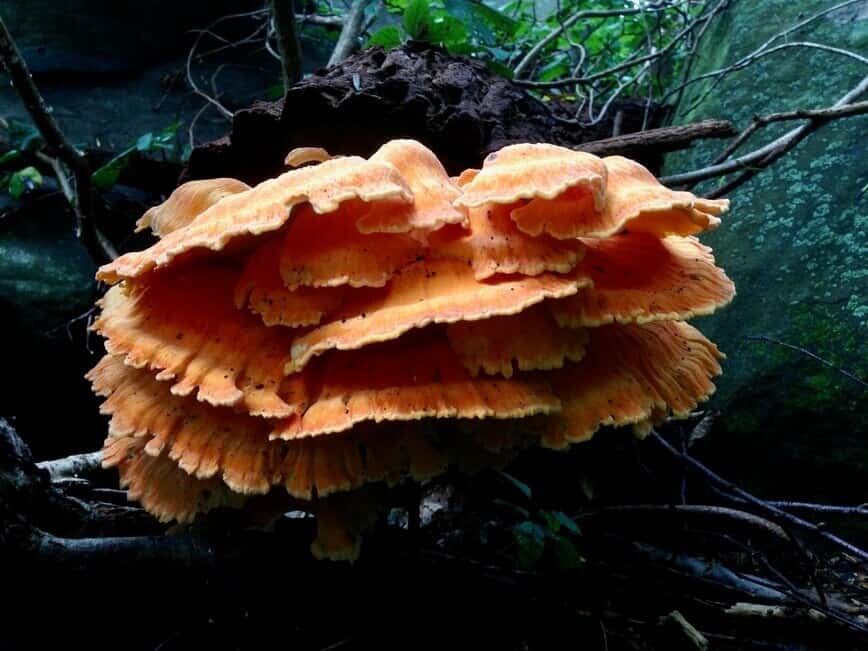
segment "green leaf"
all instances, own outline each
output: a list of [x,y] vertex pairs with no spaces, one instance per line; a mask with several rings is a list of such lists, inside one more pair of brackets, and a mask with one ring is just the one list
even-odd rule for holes
[[561,529],[561,524],[556,517],[552,512],[543,510],[544,511],[540,511],[540,516],[544,521],[549,532],[556,534]]
[[575,535],[581,535],[581,531],[573,518],[561,511],[556,511],[552,513],[555,518],[566,530]]
[[371,35],[365,46],[367,47],[380,46],[387,50],[400,46],[401,42],[401,36],[400,31],[397,26],[390,25],[381,28]]
[[140,152],[144,152],[149,151],[152,147],[154,143],[154,137],[152,133],[148,132],[140,136],[137,140],[135,146],[136,150]]
[[386,0],[385,4],[386,8],[390,13],[401,14],[405,11],[408,6],[413,0]]
[[175,143],[175,139],[177,132],[180,127],[180,122],[174,122],[161,131],[155,138],[155,144],[170,147],[174,147]]
[[9,194],[16,199],[20,198],[24,193],[42,185],[43,178],[40,172],[32,166],[28,166],[12,174],[9,180],[8,187]]
[[539,71],[537,75],[537,79],[542,82],[551,81],[568,75],[570,71],[570,64],[569,59],[564,53],[554,56],[552,60]]
[[580,567],[585,563],[585,559],[581,555],[575,545],[566,537],[559,535],[552,538],[552,549],[556,565],[561,569],[576,569]]
[[489,69],[495,73],[500,75],[508,79],[513,79],[514,75],[513,70],[499,61],[495,60],[491,60],[486,62]]
[[449,14],[456,17],[469,26],[471,32],[481,41],[486,44],[495,45],[512,39],[518,25],[517,21],[505,15],[499,11],[480,2],[472,0],[445,0],[444,5]]
[[411,38],[419,40],[427,40],[428,33],[430,28],[431,15],[429,2],[422,0],[411,0],[405,9],[403,14],[402,23],[405,31]]
[[468,36],[468,30],[464,23],[460,20],[447,14],[443,14],[429,21],[428,28],[427,40],[434,43],[440,43],[447,47],[467,44]]
[[521,492],[525,498],[529,501],[532,499],[532,492],[529,486],[506,472],[498,471],[500,475],[504,478],[513,486]]
[[127,155],[122,155],[113,159],[95,171],[91,176],[91,181],[96,189],[104,191],[108,190],[116,184],[120,176],[121,171],[125,167],[127,160]]
[[513,534],[516,545],[516,554],[519,567],[526,570],[532,569],[539,561],[544,553],[545,545],[545,530],[539,525],[530,521],[525,521],[513,527]]
[[4,164],[16,160],[21,157],[21,152],[17,149],[10,149],[0,157],[0,164]]

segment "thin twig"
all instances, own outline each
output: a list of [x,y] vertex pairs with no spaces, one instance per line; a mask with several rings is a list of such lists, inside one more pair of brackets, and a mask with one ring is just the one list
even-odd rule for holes
[[788,540],[786,532],[778,525],[766,519],[751,513],[731,508],[713,505],[663,504],[637,504],[635,505],[620,505],[603,507],[599,509],[581,512],[575,515],[575,519],[621,513],[632,514],[641,513],[672,514],[710,516],[727,519],[754,527],[781,539]]
[[868,100],[840,106],[817,109],[799,109],[792,111],[774,113],[763,116],[754,116],[750,125],[735,138],[712,164],[718,164],[726,160],[760,128],[772,123],[786,121],[816,118],[831,119],[861,114],[868,112]]
[[[227,40],[220,37],[213,32],[213,28],[225,21],[241,18],[248,18],[254,16],[258,16],[263,14],[263,10],[255,10],[257,11],[246,12],[226,15],[219,18],[214,21],[205,28],[200,30],[196,30],[197,34],[196,38],[187,55],[185,66],[186,77],[188,84],[193,92],[204,99],[218,110],[223,117],[230,121],[233,117],[233,112],[228,109],[215,98],[201,90],[195,81],[192,71],[192,65],[198,48],[204,35],[209,34],[220,40]],[[261,27],[255,32],[256,33],[260,32]]]
[[729,65],[684,81],[679,85],[669,90],[660,101],[664,102],[674,94],[680,93],[688,86],[705,79],[714,78],[719,78],[733,71],[742,69],[770,51],[772,44],[781,39],[830,13],[863,0],[846,0],[833,6],[824,9],[774,34],[756,49]]
[[691,467],[702,474],[709,483],[744,500],[753,506],[777,517],[782,521],[810,532],[837,546],[864,561],[868,561],[868,552],[812,523],[772,505],[758,498],[719,476],[689,454],[683,454],[662,437],[656,430],[652,429],[648,437],[656,442],[678,459],[684,461]]
[[631,9],[626,8],[613,10],[591,10],[579,11],[561,22],[559,27],[551,32],[537,43],[513,69],[514,74],[517,79],[522,78],[531,66],[545,49],[560,37],[563,32],[580,20],[585,19],[634,15],[640,13],[652,11],[664,11],[671,8],[672,3],[662,3],[657,6],[648,6]]
[[745,337],[752,341],[762,341],[772,343],[800,353],[814,360],[839,373],[845,377],[868,389],[868,383],[849,371],[837,366],[831,362],[802,347],[787,343],[765,335],[755,335]]
[[[791,598],[805,606],[823,614],[835,621],[851,629],[863,634],[868,634],[868,629],[858,621],[830,606],[822,595],[818,601],[806,595],[786,575],[775,567],[764,554],[755,549],[744,544],[725,534],[720,534],[721,537],[751,556],[753,560],[763,566],[775,579],[786,587],[786,592]],[[759,577],[751,577],[759,581]]]
[[[536,82],[518,79],[515,82],[524,86],[538,89],[553,88],[568,85],[589,85],[599,80],[627,69],[659,59],[665,56],[689,33],[698,26],[711,19],[714,14],[710,12],[699,16],[672,37],[669,42],[657,51],[641,56],[634,56],[625,61],[593,74],[579,78],[571,77],[545,82]],[[633,13],[648,10],[646,8],[637,10]]]
[[[740,157],[728,161],[689,172],[677,174],[662,178],[661,182],[668,185],[679,185],[694,184],[704,180],[726,175],[736,171],[752,168],[746,173],[752,176],[775,161],[793,148],[805,138],[833,118],[811,118],[808,123],[792,130],[768,144]],[[840,107],[849,104],[868,90],[868,75],[858,84],[835,103],[832,108]],[[734,188],[729,186],[715,191],[717,197]]]
[[783,509],[788,509],[803,510],[820,513],[829,513],[841,515],[864,515],[868,516],[868,503],[855,506],[842,506],[790,501],[768,501],[768,503]]
[[48,148],[72,173],[75,183],[74,190],[68,186],[64,189],[65,174],[60,166],[54,167],[58,174],[58,182],[72,205],[76,218],[75,234],[97,261],[104,262],[112,259],[116,254],[96,228],[93,212],[94,207],[90,167],[83,153],[70,143],[61,130],[50,108],[40,93],[26,64],[15,42],[4,21],[0,17],[0,58],[10,77],[12,84]]
[[299,23],[308,23],[313,25],[329,27],[342,27],[345,21],[343,17],[339,16],[325,16],[314,14],[303,14],[296,17]]

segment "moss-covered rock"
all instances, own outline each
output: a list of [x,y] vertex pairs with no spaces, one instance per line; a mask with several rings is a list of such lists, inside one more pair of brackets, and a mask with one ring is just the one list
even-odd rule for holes
[[[738,296],[730,308],[697,324],[730,355],[715,403],[723,412],[716,434],[707,444],[729,471],[758,482],[770,477],[765,491],[852,500],[854,484],[863,486],[868,462],[868,390],[798,351],[748,337],[763,335],[805,348],[861,377],[868,378],[868,122],[865,116],[834,122],[817,132],[777,163],[731,194],[732,210],[719,231],[705,238],[738,286]],[[691,85],[683,99],[679,123],[709,117],[729,118],[743,128],[755,114],[831,105],[864,77],[867,68],[858,61],[818,49],[788,48],[762,59],[713,86],[711,80]],[[735,1],[709,30],[693,72],[698,75],[724,67],[763,44],[775,34],[837,3],[813,0]],[[823,43],[865,54],[868,50],[868,1],[826,14],[792,35],[789,39]],[[719,143],[669,157],[667,173],[703,167],[718,154]],[[744,150],[764,144],[795,125],[791,122],[762,132]],[[715,179],[698,188],[707,191],[723,181]]]
[[20,323],[26,323],[28,328],[37,331],[50,329],[87,310],[94,298],[94,280],[95,266],[85,249],[73,236],[73,225],[62,211],[50,218],[36,211],[21,211],[6,216],[0,223],[0,305],[4,305],[4,318],[8,327],[10,320]]

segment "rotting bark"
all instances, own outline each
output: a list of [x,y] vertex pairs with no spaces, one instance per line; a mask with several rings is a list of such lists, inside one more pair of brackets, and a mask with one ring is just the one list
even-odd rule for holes
[[[572,117],[575,107],[539,101],[514,82],[493,73],[481,61],[448,55],[442,48],[420,43],[410,43],[387,52],[377,48],[367,49],[330,68],[320,70],[292,87],[283,101],[259,104],[236,113],[230,137],[194,149],[185,177],[190,179],[231,176],[253,184],[282,172],[285,154],[296,147],[319,146],[336,155],[370,155],[384,142],[396,138],[414,138],[432,149],[452,175],[479,165],[487,154],[509,144],[524,142],[550,142],[573,148],[611,136],[615,115],[621,113],[621,138],[641,129],[646,106],[645,100],[620,100],[607,117],[590,129],[564,123],[557,118]],[[663,133],[664,147],[652,138],[612,142],[612,151],[628,155],[657,170],[666,147],[687,146],[691,139],[679,131]],[[663,116],[659,106],[651,105],[649,126],[655,127]],[[719,134],[726,126],[721,124],[707,131],[701,126],[695,137]]]
[[601,156],[618,155],[630,156],[644,149],[660,152],[669,152],[686,148],[698,139],[727,138],[736,134],[733,125],[728,120],[705,120],[696,123],[666,127],[611,137],[578,145],[576,149]]

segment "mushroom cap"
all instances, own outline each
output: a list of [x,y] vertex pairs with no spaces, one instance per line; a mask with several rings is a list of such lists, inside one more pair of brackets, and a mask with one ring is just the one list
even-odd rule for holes
[[139,501],[145,509],[161,522],[177,521],[181,523],[191,522],[197,515],[221,506],[240,508],[245,501],[245,497],[232,492],[216,478],[205,480],[198,479],[184,472],[165,455],[152,456],[145,453],[146,438],[109,438],[105,440],[102,451],[103,467],[117,467],[120,475],[120,485],[128,491],[128,499]]
[[669,237],[661,239],[644,233],[626,233],[603,239],[585,239],[586,255],[577,268],[592,279],[594,285],[583,289],[573,296],[546,304],[560,325],[566,327],[597,326],[613,322],[624,323],[666,320],[685,320],[696,316],[709,314],[729,303],[735,295],[734,285],[722,269],[716,267],[711,250],[692,237]]
[[255,251],[248,260],[241,275],[235,285],[234,302],[238,310],[247,307],[262,318],[263,323],[268,326],[302,327],[318,324],[327,315],[337,310],[343,302],[347,286],[325,287],[300,287],[291,290],[286,287],[280,275],[279,262],[283,244],[282,237],[278,236]]
[[540,199],[551,200],[571,189],[589,194],[594,208],[599,210],[602,204],[606,183],[606,169],[601,160],[594,155],[548,144],[517,144],[507,146],[487,156],[480,171],[475,175],[471,169],[465,172],[462,196],[455,201],[456,205],[470,208],[489,203],[513,204],[521,200]]
[[356,228],[357,202],[347,202],[335,211],[326,215],[319,215],[308,206],[300,207],[283,240],[279,260],[279,270],[286,288],[293,289],[301,286],[328,287],[348,284],[353,287],[382,287],[398,269],[421,257],[425,247],[419,240],[404,233],[379,233],[363,234]]
[[604,209],[597,222],[582,237],[608,237],[624,230],[649,233],[661,237],[672,235],[688,236],[716,228],[720,223],[718,216],[729,209],[729,199],[710,200],[701,198],[689,192],[671,190],[662,185],[650,171],[640,164],[622,156],[612,156],[602,159],[608,171],[609,182],[607,186]]
[[200,214],[227,196],[250,190],[250,186],[236,179],[230,178],[215,178],[184,183],[174,190],[166,201],[147,210],[136,223],[136,233],[149,227],[157,237],[163,237],[174,231],[187,226]]
[[560,370],[552,371],[549,377],[562,404],[562,411],[549,417],[541,442],[545,447],[562,448],[570,444],[589,440],[599,427],[639,424],[662,412],[682,418],[714,392],[715,388],[711,379],[722,372],[718,360],[723,357],[715,345],[689,324],[676,321],[663,321],[647,324],[620,325],[616,324],[589,329],[589,340],[585,357],[578,364],[569,364]]
[[566,276],[543,274],[534,277],[508,276],[483,282],[476,280],[472,269],[465,261],[449,259],[420,261],[403,268],[384,288],[357,290],[330,320],[293,340],[290,363],[286,367],[286,373],[298,372],[313,357],[332,349],[353,350],[371,344],[395,339],[412,329],[432,324],[482,319],[500,315],[516,314],[547,298],[561,298],[571,295],[590,282],[585,276],[577,274]]
[[268,440],[274,421],[250,416],[222,407],[214,407],[185,396],[171,395],[166,384],[156,380],[144,370],[127,367],[118,356],[106,355],[88,375],[106,398],[100,412],[111,416],[110,440],[136,440],[147,456],[164,458],[185,474],[200,480],[218,479],[232,492],[247,495],[268,493],[273,486],[283,486],[292,497],[308,500],[314,497],[355,489],[367,483],[386,480],[396,482],[408,474],[418,480],[427,479],[446,470],[446,456],[434,448],[423,431],[392,427],[360,428],[339,436],[313,437],[288,442]]
[[265,493],[271,488],[270,469],[276,462],[273,456],[281,450],[268,444],[269,421],[201,403],[190,397],[172,395],[167,384],[154,379],[146,370],[126,367],[120,357],[108,355],[89,374],[90,379],[109,395],[101,407],[101,413],[111,415],[109,435],[118,438],[141,438],[145,440],[144,452],[152,456],[165,454],[184,472],[199,479],[207,479],[217,476],[234,492],[246,494]]
[[716,226],[729,203],[665,189],[643,166],[620,157],[605,158],[544,144],[511,145],[488,157],[482,167],[450,180],[434,153],[415,140],[389,141],[370,158],[329,158],[326,152],[309,148],[289,152],[288,164],[314,163],[251,188],[230,178],[187,183],[140,219],[163,239],[144,251],[128,254],[101,268],[98,277],[113,284],[92,327],[106,337],[107,355],[87,374],[110,419],[103,464],[119,468],[123,486],[159,519],[185,521],[218,505],[244,507],[247,514],[273,515],[296,501],[319,516],[320,534],[312,549],[319,556],[350,559],[358,555],[359,536],[388,502],[387,488],[409,477],[422,482],[454,466],[464,471],[502,465],[527,443],[557,448],[589,439],[599,427],[632,425],[638,437],[668,416],[684,417],[713,392],[721,352],[683,319],[713,311],[731,301],[735,287],[693,234]]
[[333,158],[324,148],[316,147],[298,147],[291,150],[285,157],[284,162],[286,166],[295,168],[310,163],[321,163]]
[[164,267],[180,256],[197,251],[221,251],[235,238],[260,235],[280,229],[291,217],[294,207],[300,204],[309,204],[314,212],[321,214],[333,212],[344,202],[355,199],[359,218],[369,211],[371,202],[384,200],[412,202],[412,193],[396,169],[390,165],[376,163],[357,157],[346,157],[329,160],[318,165],[291,170],[274,179],[268,180],[247,191],[227,196],[200,214],[186,226],[171,232],[151,247],[142,251],[128,253],[101,267],[96,274],[98,279],[113,285],[124,278],[135,278],[155,268]]
[[481,170],[474,168],[470,168],[463,171],[456,177],[452,177],[453,182],[461,188],[462,188],[473,180],[478,175]]
[[360,553],[362,535],[375,523],[377,519],[386,509],[388,496],[383,494],[385,490],[375,490],[370,486],[352,493],[331,496],[319,502],[316,509],[317,535],[310,548],[314,557],[321,560],[325,559],[339,561],[356,561]]
[[447,224],[467,224],[467,216],[452,203],[461,195],[461,191],[449,177],[436,155],[429,149],[415,140],[397,139],[384,144],[369,160],[374,162],[392,165],[403,177],[413,194],[413,204],[391,201],[380,202],[374,205],[369,213],[358,220],[357,225],[361,233],[390,233],[417,230],[429,231],[438,229]]
[[275,437],[294,439],[343,432],[362,422],[407,421],[428,418],[515,418],[556,411],[559,405],[545,380],[536,376],[515,377],[510,380],[486,377],[473,378],[450,347],[442,331],[436,327],[396,340],[351,351],[336,351],[323,360],[319,378],[319,390],[304,412],[282,420],[271,435]]
[[577,240],[559,240],[546,235],[532,237],[519,230],[510,217],[511,206],[499,204],[485,204],[469,209],[470,230],[444,228],[428,237],[435,255],[465,259],[471,262],[476,279],[483,280],[497,274],[519,274],[531,276],[546,272],[567,273],[582,259],[583,245]]
[[179,395],[195,394],[199,399],[214,405],[241,406],[247,411],[264,416],[285,416],[294,412],[297,407],[279,396],[284,384],[283,368],[289,361],[290,334],[284,330],[266,327],[254,314],[234,308],[233,287],[238,273],[234,268],[214,262],[153,274],[144,285],[112,287],[102,300],[102,312],[91,327],[106,338],[106,349],[113,354],[123,355],[127,365],[139,368],[145,367],[158,371],[157,379],[172,380],[172,393]]
[[511,378],[515,371],[548,370],[562,367],[566,361],[578,362],[583,357],[588,337],[584,329],[569,329],[559,327],[545,305],[541,303],[515,315],[502,316],[476,321],[460,321],[446,326],[448,338],[451,346],[467,369],[475,376],[482,372],[489,374],[499,374]]

